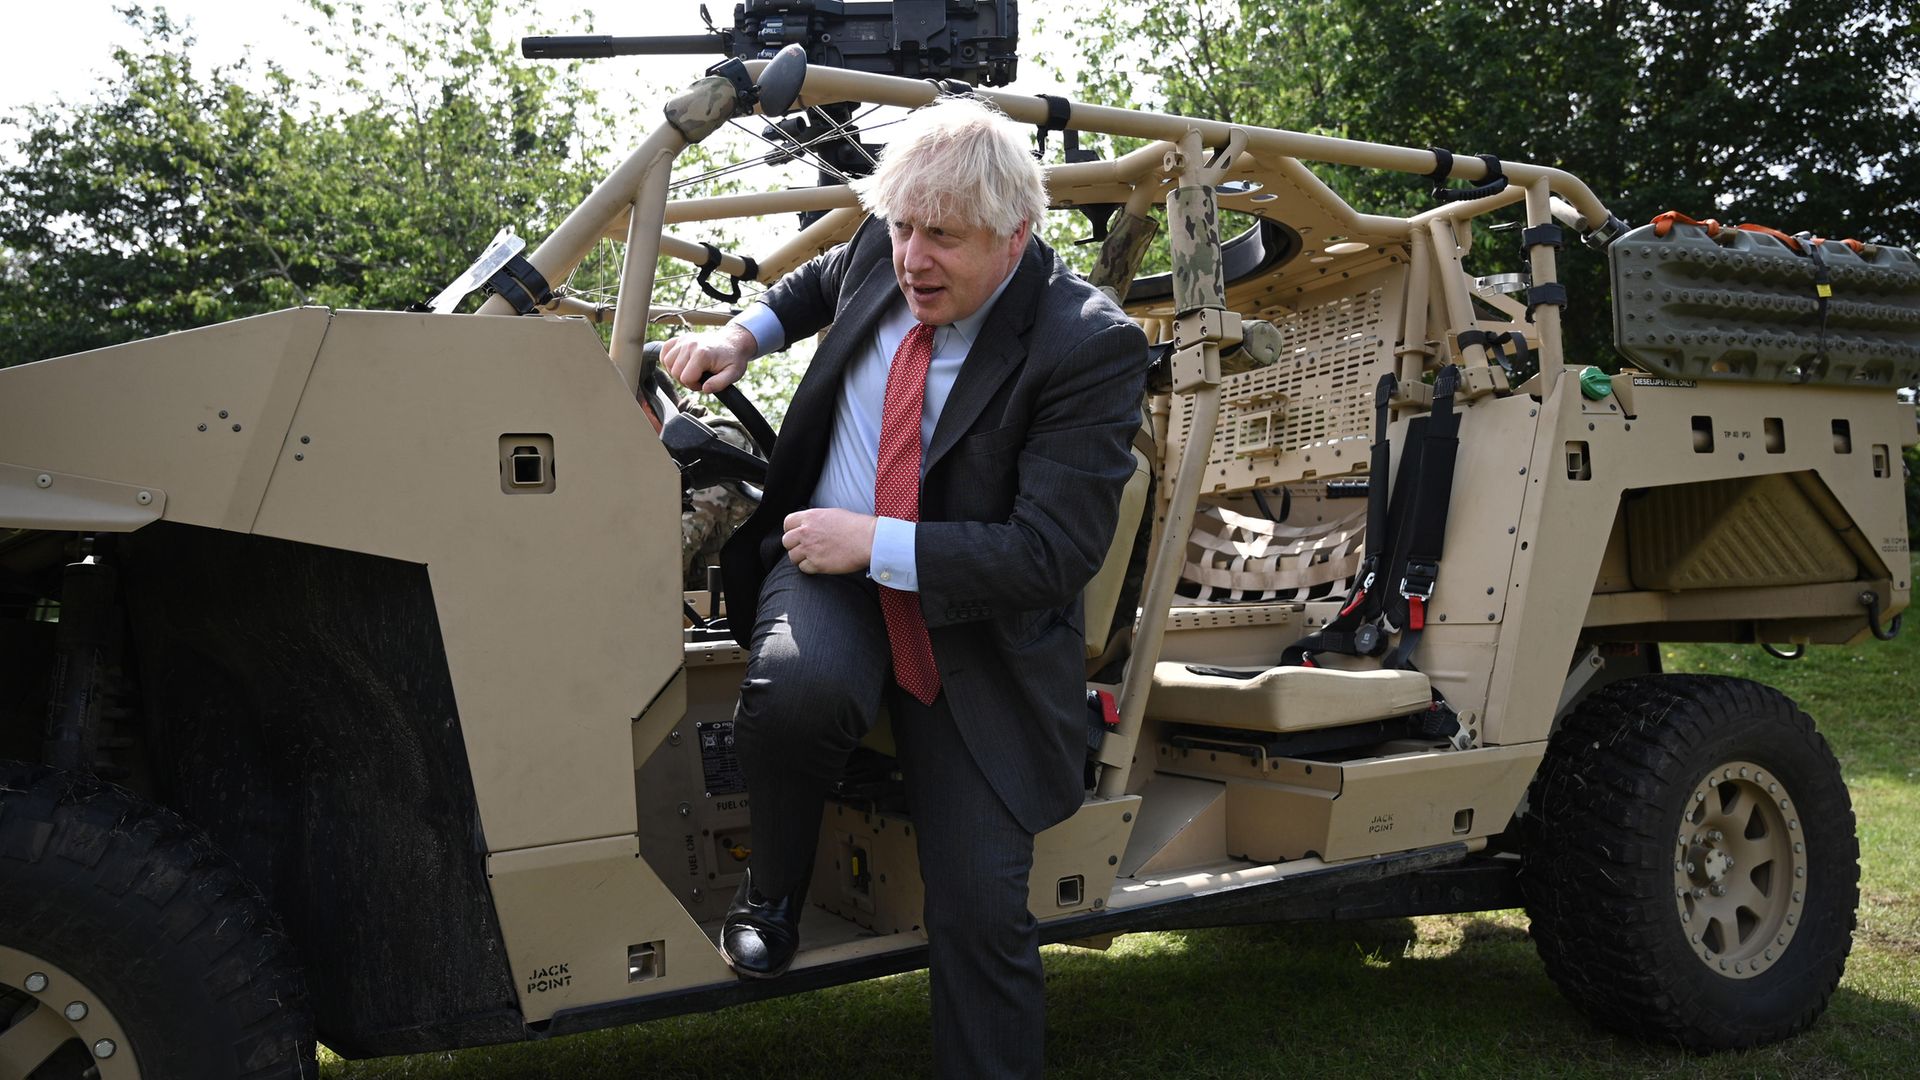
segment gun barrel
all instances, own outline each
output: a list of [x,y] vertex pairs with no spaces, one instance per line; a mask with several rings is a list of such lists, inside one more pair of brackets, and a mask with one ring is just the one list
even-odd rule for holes
[[599,58],[628,55],[676,55],[723,54],[729,51],[726,39],[721,33],[690,35],[648,36],[574,35],[524,37],[521,42],[523,57],[529,59]]

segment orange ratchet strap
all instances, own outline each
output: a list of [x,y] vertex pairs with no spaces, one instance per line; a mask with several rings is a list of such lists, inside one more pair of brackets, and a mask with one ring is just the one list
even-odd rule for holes
[[[1651,221],[1657,237],[1667,237],[1676,223],[1698,226],[1705,230],[1709,238],[1716,238],[1725,226],[1714,219],[1698,220],[1674,210],[1670,210],[1654,217]],[[1755,223],[1743,223],[1735,227],[1742,231],[1756,232],[1774,237],[1796,254],[1808,254],[1801,238],[1790,235],[1771,227]],[[1866,245],[1854,238],[1830,241],[1824,237],[1805,237],[1813,246],[1830,242],[1842,243],[1858,255]]]
[[1722,227],[1716,219],[1698,220],[1674,210],[1670,210],[1654,217],[1651,222],[1655,229],[1655,236],[1662,238],[1668,236],[1676,222],[1705,228],[1709,238],[1716,238]]

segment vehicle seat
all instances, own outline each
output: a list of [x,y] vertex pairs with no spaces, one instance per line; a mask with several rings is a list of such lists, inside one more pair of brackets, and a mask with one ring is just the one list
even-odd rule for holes
[[1265,668],[1214,668],[1197,671],[1181,662],[1156,663],[1147,709],[1148,715],[1158,719],[1239,729],[1283,733],[1330,728],[1405,715],[1427,709],[1432,702],[1429,678],[1422,672],[1407,670],[1342,670],[1293,666]]

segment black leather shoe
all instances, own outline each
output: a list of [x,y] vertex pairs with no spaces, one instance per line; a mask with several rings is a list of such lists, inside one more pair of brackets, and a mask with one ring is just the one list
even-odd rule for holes
[[805,887],[786,897],[768,899],[752,887],[751,868],[745,874],[725,917],[721,938],[721,949],[724,959],[739,977],[757,979],[773,978],[785,973],[797,953],[799,919],[805,905]]

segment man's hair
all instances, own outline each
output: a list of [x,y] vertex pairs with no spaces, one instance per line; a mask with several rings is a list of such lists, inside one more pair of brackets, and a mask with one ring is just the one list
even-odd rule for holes
[[1026,147],[1026,130],[991,105],[972,97],[944,97],[915,111],[899,123],[872,176],[855,184],[866,207],[883,219],[987,229],[997,236],[1011,236],[1024,220],[1037,227],[1048,206],[1042,171]]

